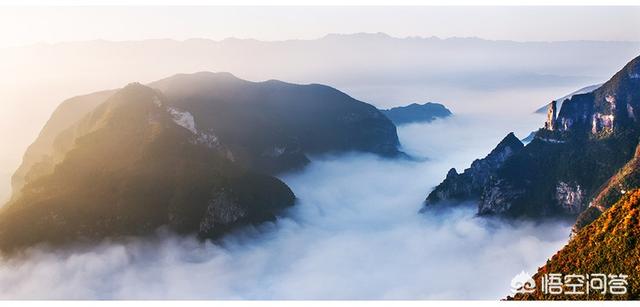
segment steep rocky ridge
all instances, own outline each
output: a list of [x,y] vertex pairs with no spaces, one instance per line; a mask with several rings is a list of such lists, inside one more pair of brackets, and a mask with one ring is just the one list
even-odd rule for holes
[[[559,216],[577,216],[589,208],[592,199],[598,195],[606,182],[622,167],[633,158],[639,137],[638,110],[640,106],[640,58],[635,58],[603,85],[592,92],[574,95],[563,103],[559,112],[555,107],[555,102],[550,105],[546,122],[543,128],[537,131],[532,141],[521,150],[507,158],[494,172],[494,177],[480,188],[476,186],[467,184],[457,189],[470,189],[483,191],[480,195],[476,193],[473,198],[479,201],[479,213],[534,217]],[[433,193],[442,193],[437,186]]]

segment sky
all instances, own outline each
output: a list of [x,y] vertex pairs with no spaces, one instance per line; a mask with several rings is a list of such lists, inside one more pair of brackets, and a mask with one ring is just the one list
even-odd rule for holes
[[444,6],[418,7],[257,7],[183,7],[137,6],[115,7],[6,7],[0,7],[0,47],[27,45],[42,42],[52,43],[70,41],[103,39],[108,40],[132,40],[165,38],[181,40],[192,38],[207,38],[217,40],[232,37],[265,40],[308,39],[318,38],[331,33],[383,32],[396,37],[418,36],[459,37],[477,37],[494,40],[539,41],[582,40],[640,40],[640,7],[606,7],[602,6],[568,7],[490,7],[448,7]]

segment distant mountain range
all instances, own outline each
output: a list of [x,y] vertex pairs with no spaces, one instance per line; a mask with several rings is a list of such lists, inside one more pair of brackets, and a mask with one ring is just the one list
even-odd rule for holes
[[444,118],[452,115],[451,111],[447,109],[443,104],[428,102],[424,104],[411,103],[410,105],[397,107],[380,111],[392,121],[396,125],[424,122],[430,122],[438,118]]
[[272,174],[302,168],[308,161],[307,154],[352,151],[370,152],[386,157],[401,156],[395,125],[374,107],[323,84],[297,85],[279,81],[251,82],[239,79],[229,73],[202,73],[177,75],[145,85],[134,83],[120,89],[99,92],[70,99],[61,104],[24,156],[23,163],[13,177],[14,194],[11,201],[0,210],[0,250],[11,250],[43,242],[54,244],[132,235],[145,235],[164,225],[180,233],[195,233],[204,238],[214,238],[237,226],[274,219],[281,210],[294,204],[294,193]]

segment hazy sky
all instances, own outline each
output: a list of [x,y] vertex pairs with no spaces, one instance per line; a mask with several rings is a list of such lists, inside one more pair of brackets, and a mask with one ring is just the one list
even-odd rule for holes
[[156,38],[188,39],[195,38],[223,39],[228,37],[253,38],[264,40],[305,39],[317,38],[329,33],[382,32],[399,37],[411,36],[466,37],[474,36],[489,39],[503,39],[523,41],[574,40],[640,40],[640,7],[479,7],[152,7],[0,7],[0,47],[35,43],[101,39],[112,40],[134,40]]

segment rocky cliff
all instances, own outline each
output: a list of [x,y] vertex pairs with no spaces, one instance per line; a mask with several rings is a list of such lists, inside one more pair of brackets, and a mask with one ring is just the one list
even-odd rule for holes
[[[575,217],[587,209],[592,199],[597,195],[609,178],[633,158],[640,134],[637,118],[640,105],[640,58],[636,58],[600,87],[592,92],[574,95],[563,103],[559,112],[554,103],[550,104],[547,119],[543,128],[537,131],[532,141],[521,150],[509,156],[498,168],[493,170],[492,179],[480,185],[462,181],[457,189],[475,191],[470,196],[479,202],[479,213],[535,217],[566,215]],[[441,201],[434,195],[443,194],[439,185],[427,199]]]
[[[561,109],[562,105],[565,101],[570,99],[575,95],[587,93],[589,93],[593,91],[602,86],[602,83],[598,84],[596,84],[584,87],[573,92],[569,94],[555,100],[553,101],[557,104],[557,109]],[[546,114],[550,106],[550,102],[549,104],[543,106],[539,108],[535,111],[535,113]]]

